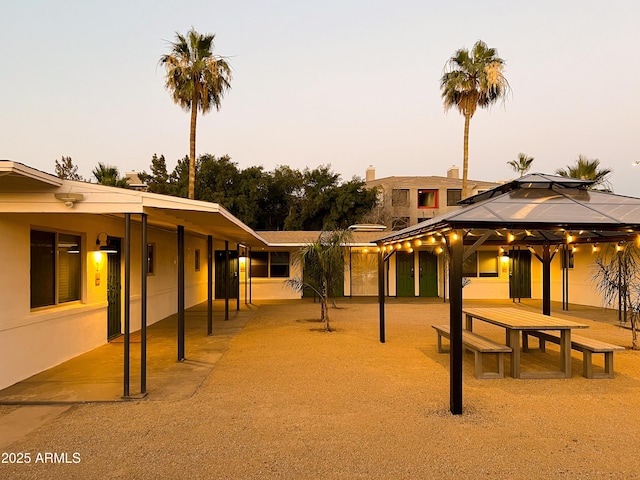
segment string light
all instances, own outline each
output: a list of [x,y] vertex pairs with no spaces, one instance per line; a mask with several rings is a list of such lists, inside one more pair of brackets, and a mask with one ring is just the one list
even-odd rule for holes
[[419,247],[420,246],[422,245],[422,240],[419,239],[415,241],[415,245]]

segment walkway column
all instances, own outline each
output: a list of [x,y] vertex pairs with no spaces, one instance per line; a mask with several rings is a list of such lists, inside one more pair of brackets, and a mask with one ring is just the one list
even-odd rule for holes
[[542,265],[543,269],[542,276],[543,285],[542,296],[543,315],[551,315],[551,271],[550,244],[546,242],[543,246],[543,252]]
[[179,363],[185,360],[185,277],[184,254],[184,247],[185,235],[184,226],[178,226],[177,229],[178,255],[178,333],[177,331],[178,339],[178,350],[177,359]]
[[213,239],[210,234],[207,238],[207,255],[208,275],[207,273],[208,281],[207,286],[208,298],[207,302],[208,306],[207,311],[207,331],[209,336],[213,335]]
[[457,230],[449,234],[450,258],[449,296],[450,300],[450,408],[451,414],[462,414],[462,364],[463,356],[462,333],[462,271],[464,247],[463,246],[463,231]]
[[146,373],[147,329],[147,285],[148,263],[147,223],[147,214],[142,213],[141,216],[141,245],[142,249],[141,268],[141,341],[140,380],[140,394],[146,395]]
[[130,254],[130,213],[124,215],[125,223],[124,258],[125,259],[124,272],[124,348],[124,382],[123,397],[130,397],[130,279],[131,275]]
[[235,279],[234,283],[236,284],[237,288],[237,293],[236,310],[239,311],[240,309],[240,245],[236,243],[236,264]]
[[230,283],[229,252],[229,242],[225,240],[225,256],[224,279],[224,285],[225,307],[225,315],[224,319],[229,321],[229,289]]

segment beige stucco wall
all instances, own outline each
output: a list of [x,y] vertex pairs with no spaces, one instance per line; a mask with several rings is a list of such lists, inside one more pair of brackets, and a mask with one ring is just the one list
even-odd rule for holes
[[[3,272],[0,276],[0,302],[3,306],[0,322],[0,387],[5,387],[107,342],[107,254],[96,254],[95,240],[100,232],[107,232],[109,236],[124,237],[124,221],[115,218],[85,215],[0,214],[0,229],[2,241],[0,256]],[[83,272],[81,301],[34,309],[30,309],[30,232],[32,228],[80,235],[82,239]],[[147,276],[148,288],[147,324],[151,324],[177,311],[177,242],[175,233],[149,227],[147,241],[156,245],[156,274]],[[186,234],[185,240],[185,304],[187,308],[207,299],[207,239]],[[131,282],[131,331],[140,329],[141,249],[140,225],[132,221]],[[195,271],[195,249],[200,249],[201,266],[199,272]],[[124,258],[122,264],[122,282],[124,286]],[[96,285],[96,275],[101,279]]]

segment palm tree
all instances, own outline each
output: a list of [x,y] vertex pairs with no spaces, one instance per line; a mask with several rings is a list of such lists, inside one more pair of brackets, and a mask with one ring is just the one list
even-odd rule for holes
[[533,157],[529,157],[524,153],[519,153],[517,160],[512,160],[506,163],[511,166],[519,175],[521,177],[528,172],[534,159]]
[[219,111],[224,94],[229,89],[232,76],[230,67],[225,58],[213,54],[215,34],[201,35],[192,28],[185,37],[176,31],[176,41],[171,44],[171,53],[161,56],[159,63],[166,68],[165,87],[172,93],[174,102],[191,113],[190,128],[189,185],[188,192],[188,198],[193,199],[195,190],[196,123],[198,109],[204,114],[209,112],[213,106]]
[[497,50],[489,47],[479,39],[470,53],[467,49],[458,49],[445,66],[445,72],[441,79],[441,90],[445,111],[455,107],[465,118],[464,131],[462,194],[463,198],[468,196],[468,137],[470,120],[477,108],[488,108],[499,99],[505,99],[509,89],[509,85],[503,74],[505,61],[497,56]]
[[127,177],[121,178],[119,174],[117,167],[116,167],[99,162],[97,167],[92,172],[98,183],[102,185],[124,188],[129,188]]
[[637,333],[640,329],[640,248],[635,240],[621,244],[604,244],[600,253],[592,266],[591,281],[602,295],[603,301],[605,306],[617,307],[619,311],[619,319],[626,324],[630,320],[633,350],[640,350],[640,337]]
[[564,169],[560,169],[556,170],[556,174],[565,177],[587,180],[592,180],[593,184],[589,188],[603,187],[606,190],[611,190],[611,185],[606,177],[614,170],[606,168],[604,169],[599,169],[600,161],[597,159],[589,159],[581,153],[573,166],[569,165]]
[[337,283],[343,279],[344,264],[343,249],[350,237],[350,232],[345,230],[321,232],[317,240],[306,245],[301,248],[294,260],[299,269],[304,271],[300,276],[289,279],[284,283],[295,291],[300,292],[305,288],[311,288],[319,297],[321,309],[321,320],[325,325],[325,331],[331,331],[329,319],[328,306],[329,298],[333,296],[338,287]]

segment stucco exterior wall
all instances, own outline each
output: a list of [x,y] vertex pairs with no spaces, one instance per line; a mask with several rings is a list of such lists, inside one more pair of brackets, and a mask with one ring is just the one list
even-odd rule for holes
[[[107,254],[97,252],[95,241],[101,231],[115,237],[125,237],[123,220],[103,216],[89,215],[0,214],[0,227],[3,248],[0,248],[0,259],[4,272],[0,277],[0,302],[3,306],[0,322],[0,386],[1,389],[107,342]],[[82,281],[81,300],[53,306],[30,309],[30,232],[32,228],[80,235],[82,240]],[[177,312],[177,242],[175,233],[149,227],[147,242],[155,244],[156,256],[155,274],[147,276],[148,290],[147,323],[151,324]],[[185,239],[185,304],[187,308],[207,299],[207,239],[186,234]],[[131,331],[140,330],[141,253],[141,226],[132,221],[131,270]],[[200,271],[195,270],[195,249],[200,249]],[[121,274],[124,284],[124,259],[122,259]]]

